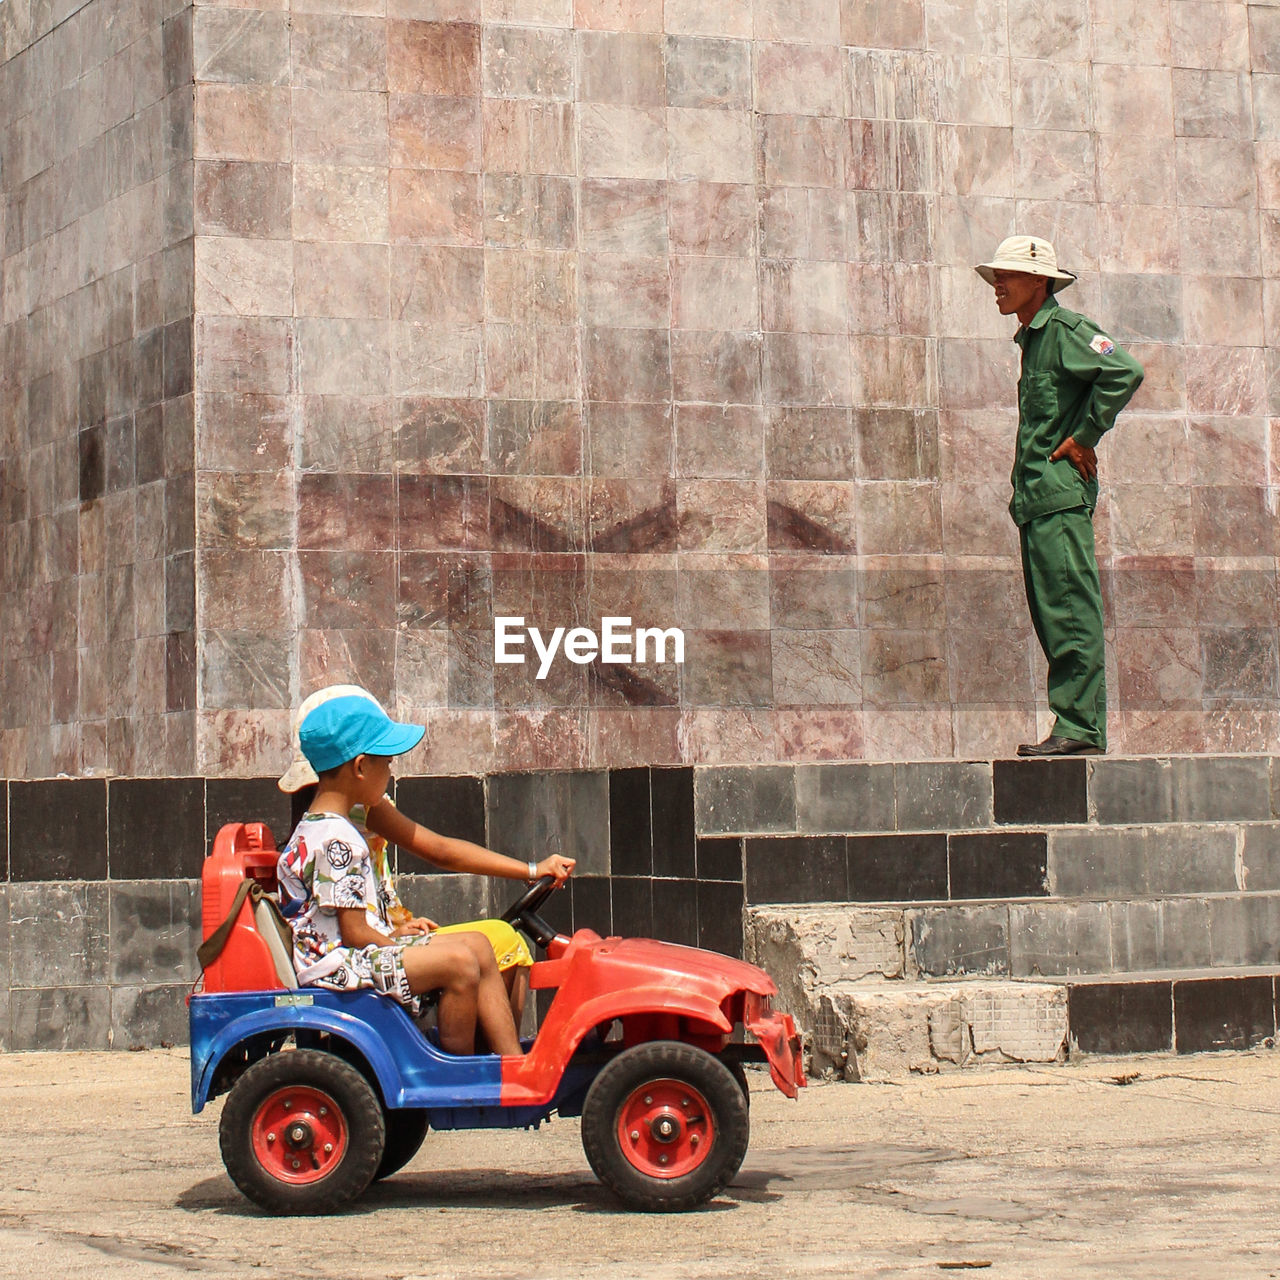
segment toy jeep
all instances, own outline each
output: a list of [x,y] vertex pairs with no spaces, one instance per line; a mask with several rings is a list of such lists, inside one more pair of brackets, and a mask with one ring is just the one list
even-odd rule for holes
[[[587,928],[565,938],[537,914],[555,884],[545,877],[515,901],[503,916],[527,933],[546,955],[531,971],[531,988],[556,992],[525,1057],[455,1056],[444,1053],[397,1002],[370,991],[342,992],[299,986],[269,894],[276,889],[276,850],[268,828],[256,823],[223,826],[203,870],[203,936],[221,947],[203,973],[203,990],[190,998],[192,1105],[197,1114],[212,1097],[228,1093],[219,1128],[226,1169],[243,1194],[270,1213],[312,1214],[332,1211],[412,1159],[429,1129],[534,1128],[551,1116],[580,1116],[584,1151],[595,1174],[630,1208],[651,1211],[689,1210],[719,1193],[734,1178],[748,1149],[749,1113],[743,1061],[767,1062],[774,1084],[791,1098],[805,1084],[793,1018],[770,1008],[776,985],[761,969],[714,953],[645,939],[602,938]],[[730,1043],[739,1025],[756,1043]]]

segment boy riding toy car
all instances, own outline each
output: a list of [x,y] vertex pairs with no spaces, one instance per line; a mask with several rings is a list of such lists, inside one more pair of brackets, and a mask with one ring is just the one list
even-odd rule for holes
[[[774,1084],[790,1098],[805,1084],[792,1017],[770,1007],[777,988],[763,970],[714,953],[645,939],[602,938],[587,928],[564,937],[537,914],[556,882],[543,876],[502,915],[532,939],[546,957],[532,966],[530,986],[556,993],[524,1055],[447,1054],[401,1004],[374,990],[298,986],[287,927],[275,909],[277,854],[271,832],[261,823],[232,823],[221,829],[203,871],[204,988],[189,999],[193,1111],[226,1092],[220,1127],[220,1152],[238,1189],[269,1213],[329,1213],[401,1167],[418,1151],[428,1129],[534,1128],[553,1115],[581,1117],[583,1147],[594,1173],[630,1208],[651,1211],[690,1210],[718,1194],[736,1175],[748,1147],[749,1119],[744,1062],[767,1062]],[[739,1027],[756,1043],[733,1043]]]

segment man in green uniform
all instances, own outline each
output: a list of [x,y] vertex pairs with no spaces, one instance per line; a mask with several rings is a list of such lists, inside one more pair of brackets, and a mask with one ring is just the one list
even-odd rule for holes
[[1025,588],[1033,624],[1048,665],[1048,700],[1056,721],[1044,742],[1019,745],[1019,756],[1059,756],[1106,751],[1105,659],[1102,600],[1091,525],[1098,494],[1096,446],[1142,382],[1143,368],[1087,318],[1059,306],[1055,294],[1077,278],[1058,268],[1053,244],[1037,237],[1015,236],[1001,243],[993,260],[974,268],[993,287],[1001,315],[1016,314],[1021,324],[1014,338],[1023,352],[1018,390],[1019,424],[1012,477],[1013,491],[1010,512],[1019,529]]

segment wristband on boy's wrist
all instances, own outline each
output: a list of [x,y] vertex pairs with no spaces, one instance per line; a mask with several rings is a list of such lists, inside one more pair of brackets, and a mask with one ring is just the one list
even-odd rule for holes
[[537,870],[537,863],[531,860],[527,862],[528,879],[531,881],[538,879]]

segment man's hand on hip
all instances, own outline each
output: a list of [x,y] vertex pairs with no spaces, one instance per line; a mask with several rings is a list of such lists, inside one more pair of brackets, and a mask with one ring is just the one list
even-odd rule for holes
[[1056,461],[1066,457],[1087,482],[1097,477],[1097,456],[1094,448],[1077,445],[1073,437],[1068,436],[1051,455],[1050,461]]

